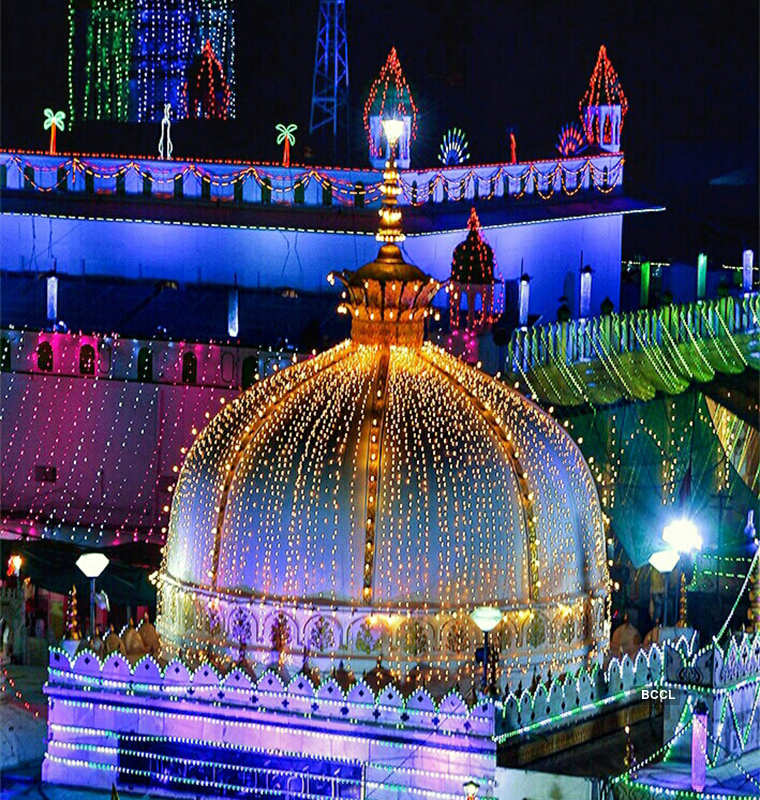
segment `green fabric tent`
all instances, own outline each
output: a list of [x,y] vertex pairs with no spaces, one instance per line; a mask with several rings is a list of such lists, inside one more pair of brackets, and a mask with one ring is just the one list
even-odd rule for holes
[[570,431],[588,459],[593,458],[592,470],[603,475],[599,484],[603,508],[611,520],[611,527],[636,569],[646,563],[651,553],[664,547],[661,537],[663,526],[674,517],[683,514],[695,520],[702,536],[704,550],[724,553],[740,551],[743,546],[747,511],[754,508],[760,518],[760,502],[735,469],[715,431],[704,395],[696,386],[675,396],[660,395],[647,402],[631,402],[568,414]]

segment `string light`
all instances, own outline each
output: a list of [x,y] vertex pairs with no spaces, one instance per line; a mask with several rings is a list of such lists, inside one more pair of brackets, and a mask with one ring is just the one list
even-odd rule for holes
[[720,372],[734,374],[741,372],[753,357],[751,340],[742,335],[755,329],[760,317],[760,294],[749,294],[739,298],[721,298],[693,303],[667,305],[657,309],[646,309],[579,320],[546,324],[514,331],[507,348],[509,372],[524,378],[537,396],[548,402],[566,406],[608,404],[621,398],[651,400],[659,390],[673,395],[683,392],[691,381],[707,382]]
[[[622,89],[619,78],[608,57],[605,45],[600,45],[596,62],[590,78],[588,87],[579,102],[579,111],[586,139],[591,144],[602,145],[615,139],[619,141],[628,107],[628,101]],[[602,113],[603,107],[619,106],[620,110],[619,122],[614,122],[611,116]],[[616,132],[609,129],[614,123],[619,127]]]
[[[198,385],[183,384],[180,366],[188,344],[122,339],[117,336],[5,331],[2,338],[10,350],[11,368],[4,381],[2,398],[4,441],[1,466],[8,503],[1,518],[9,528],[33,537],[51,537],[98,545],[117,543],[124,539],[164,542],[168,521],[168,500],[174,481],[166,481],[172,464],[180,464],[197,431],[220,408],[220,400],[233,399],[238,389],[234,373],[226,384],[218,373],[226,350],[218,345],[191,345],[197,360]],[[288,363],[293,354],[239,349],[241,359],[255,358],[258,364]],[[53,493],[49,482],[27,480],[36,465],[57,464],[57,480]],[[79,356],[84,346],[93,347],[93,377],[78,374]],[[39,345],[49,345],[53,364],[50,372],[40,372],[36,362]],[[157,373],[141,376],[138,365],[147,351]],[[45,433],[28,442],[23,432],[33,428]],[[163,420],[157,428],[153,421],[157,415]]]
[[380,143],[373,140],[370,128],[370,117],[378,117],[382,120],[391,118],[402,119],[406,116],[411,117],[410,143],[416,139],[417,131],[417,109],[408,84],[402,70],[395,47],[392,47],[379,74],[372,84],[363,108],[363,123],[368,139],[371,156],[380,157],[383,153],[378,147]]
[[[249,165],[222,175],[200,163],[186,162],[175,167],[166,167],[144,157],[123,157],[103,156],[110,162],[108,166],[97,165],[83,156],[68,157],[55,166],[41,163],[34,159],[24,158],[16,151],[3,162],[6,167],[15,166],[24,178],[23,187],[46,193],[65,187],[79,192],[83,187],[77,184],[77,176],[81,173],[101,182],[97,187],[99,193],[116,193],[116,181],[132,172],[150,181],[154,191],[172,191],[175,181],[191,175],[217,189],[228,190],[251,179],[260,187],[282,198],[293,197],[296,190],[305,190],[313,179],[323,188],[329,188],[336,201],[347,205],[354,205],[356,196],[361,194],[365,203],[375,202],[381,195],[382,181],[367,180],[362,189],[357,189],[355,177],[340,178],[340,167],[300,168],[299,172],[268,172],[263,164]],[[608,194],[622,183],[623,157],[618,157],[606,170],[594,166],[593,156],[579,164],[554,161],[550,170],[544,173],[538,166],[541,162],[531,162],[514,174],[508,166],[499,166],[489,172],[483,167],[470,167],[465,173],[451,179],[445,171],[425,171],[431,178],[420,188],[410,174],[400,176],[401,196],[408,205],[418,206],[437,201],[436,186],[445,187],[445,192],[451,199],[465,199],[471,186],[473,193],[477,187],[479,201],[486,201],[498,196],[497,187],[502,187],[505,194],[521,199],[532,188],[540,199],[549,200],[559,191],[568,196],[573,196],[583,189]],[[582,215],[588,217],[622,213],[616,210]],[[27,168],[31,168],[32,176],[27,175]],[[208,165],[220,162],[208,161]]]
[[[133,59],[136,75],[137,121],[159,121],[165,104],[169,103],[178,113],[178,118],[195,117],[209,118],[208,111],[223,112],[210,114],[217,118],[235,118],[235,4],[230,0],[136,0],[134,20],[135,51]],[[202,112],[192,103],[197,100]],[[192,76],[199,85],[193,85]],[[212,52],[207,55],[206,46]]]
[[183,88],[182,102],[186,117],[202,119],[227,119],[229,114],[230,92],[222,65],[212,47],[210,40],[206,40],[200,56],[188,69],[188,76]]
[[[472,671],[471,657],[458,643],[474,635],[465,618],[474,605],[496,603],[504,612],[504,624],[493,633],[501,648],[501,679],[507,683],[519,669],[578,662],[606,640],[607,576],[602,518],[591,473],[570,437],[548,416],[512,390],[422,341],[432,299],[441,286],[405,260],[397,245],[403,236],[395,162],[392,155],[385,168],[378,238],[382,244],[376,259],[358,270],[331,275],[344,284],[339,310],[352,319],[352,338],[318,356],[274,374],[225,407],[197,437],[184,462],[173,500],[168,540],[157,582],[160,611],[157,625],[168,651],[230,659],[235,653],[253,662],[270,660],[273,648],[285,664],[304,652],[316,629],[325,650],[313,654],[323,664],[342,660],[351,667],[373,662],[375,642],[392,670],[401,677],[425,660],[420,680],[445,679],[459,669]],[[379,632],[370,645],[366,632]]]
[[[77,0],[68,0],[68,57],[69,121],[72,128],[76,120],[103,120],[126,121],[128,117],[129,99],[129,72],[133,38],[132,16],[133,6],[132,0],[93,0],[88,5],[87,14],[83,13]],[[78,29],[79,24],[83,24],[85,46],[83,75],[78,74],[76,64],[81,55],[76,54],[76,43],[81,35]]]
[[561,129],[557,139],[556,148],[562,157],[570,157],[575,156],[582,152],[586,147],[586,141],[583,130],[577,123],[573,122],[567,124]]
[[[68,62],[67,69],[70,125],[76,120],[160,121],[167,102],[177,111],[180,118],[199,115],[204,118],[235,118],[235,4],[230,0],[94,0],[84,12],[77,0],[68,0]],[[84,31],[85,53],[76,53],[81,36]],[[185,85],[189,75],[194,78],[186,92]]]
[[[460,308],[463,295],[467,302],[467,329],[480,330],[492,323],[500,316],[503,304],[503,294],[498,304],[495,294],[495,285],[499,281],[493,250],[483,237],[478,216],[473,206],[468,221],[468,237],[456,246],[453,252],[450,283],[448,287],[449,297],[450,326],[453,331],[461,326]],[[478,309],[478,298],[481,304]]]

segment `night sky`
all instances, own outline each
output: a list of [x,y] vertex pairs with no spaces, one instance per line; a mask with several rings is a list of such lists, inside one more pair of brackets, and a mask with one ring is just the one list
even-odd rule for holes
[[[412,163],[427,165],[434,160],[445,128],[458,124],[468,133],[473,162],[502,160],[506,155],[506,126],[517,127],[519,158],[552,157],[559,127],[577,117],[577,101],[584,91],[600,44],[605,43],[631,105],[623,133],[628,190],[653,199],[672,199],[675,186],[702,186],[718,175],[745,167],[756,174],[758,132],[758,5],[756,0],[717,3],[669,2],[587,3],[482,0],[470,3],[447,0],[347,0],[353,163],[366,160],[360,106],[391,45],[395,45],[421,113]],[[274,123],[295,122],[299,127],[293,158],[301,161],[307,136],[318,0],[238,1],[237,32],[237,121],[223,124],[176,124],[173,129],[175,156],[230,156],[253,160],[275,160],[281,150],[275,143]],[[66,108],[66,0],[4,0],[2,7],[2,145],[43,148],[48,136],[42,129],[42,107]],[[59,136],[59,150],[153,153],[159,132],[158,125],[107,125],[89,125]],[[311,142],[317,163],[330,162],[330,153],[318,140]]]

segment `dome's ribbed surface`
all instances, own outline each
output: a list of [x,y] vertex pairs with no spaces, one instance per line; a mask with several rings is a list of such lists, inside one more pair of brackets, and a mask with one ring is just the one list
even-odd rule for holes
[[[516,392],[462,364],[429,344],[419,350],[346,344],[262,382],[222,411],[196,441],[181,472],[172,512],[165,568],[178,581],[252,596],[361,605],[368,503],[377,502],[370,602],[381,607],[416,605],[455,607],[486,603],[513,606],[530,602],[528,509],[522,499],[516,463],[523,472],[532,499],[540,588],[534,601],[576,596],[602,584],[599,559],[604,557],[601,517],[593,481],[575,444],[550,417]],[[372,502],[368,466],[372,418],[380,418],[379,488]],[[380,399],[376,390],[379,370],[387,373]],[[379,398],[385,407],[381,416],[374,406]]]
[[401,670],[432,663],[456,680],[460,669],[471,671],[473,648],[481,638],[468,614],[477,605],[497,605],[503,616],[494,632],[506,676],[535,664],[579,661],[607,637],[607,573],[601,509],[590,472],[574,442],[552,418],[516,392],[422,340],[430,303],[441,285],[404,260],[397,243],[403,239],[397,205],[398,175],[391,157],[385,168],[379,237],[384,243],[376,260],[355,272],[335,275],[345,286],[339,310],[352,318],[352,340],[263,380],[223,409],[197,438],[184,463],[174,497],[165,556],[159,579],[159,626],[167,652],[214,653],[240,660],[298,653],[330,670],[336,658],[367,667],[380,654]]

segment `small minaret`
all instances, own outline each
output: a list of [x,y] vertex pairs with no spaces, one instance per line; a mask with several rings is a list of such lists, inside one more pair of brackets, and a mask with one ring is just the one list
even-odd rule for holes
[[369,143],[369,156],[372,166],[381,170],[390,156],[388,141],[384,134],[383,120],[394,119],[404,124],[399,137],[395,162],[402,170],[410,166],[410,149],[417,132],[417,109],[394,46],[390,51],[386,61],[372,85],[364,105],[363,120]]
[[605,45],[600,46],[596,63],[591,75],[588,88],[579,102],[579,111],[586,138],[590,145],[609,152],[620,152],[622,127],[628,108],[628,101],[624,94],[618,77],[608,57]]
[[[494,255],[492,249],[483,238],[478,217],[473,207],[468,222],[468,233],[466,238],[454,248],[449,291],[450,325],[452,330],[463,328],[476,332],[480,332],[495,320],[494,288],[495,284]],[[467,307],[464,319],[460,310],[463,296],[466,298]]]

